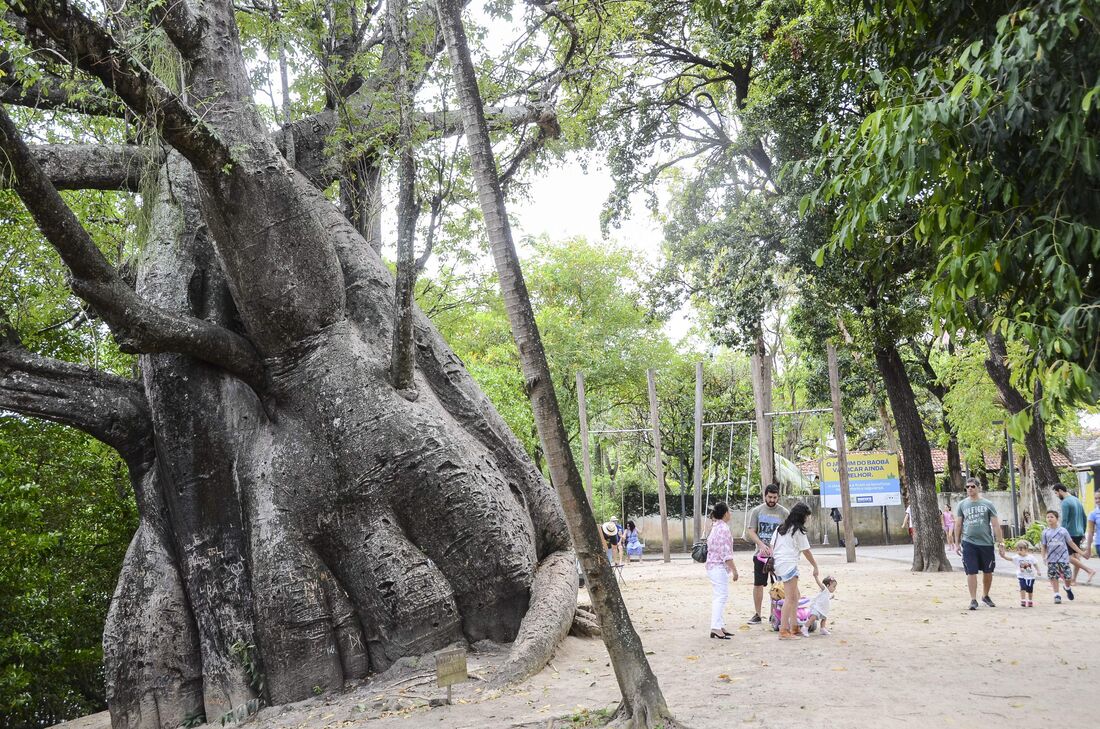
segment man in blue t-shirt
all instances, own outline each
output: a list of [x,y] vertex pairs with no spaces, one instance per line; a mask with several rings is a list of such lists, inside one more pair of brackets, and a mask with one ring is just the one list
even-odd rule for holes
[[1091,559],[1095,550],[1096,556],[1100,557],[1100,486],[1094,491],[1094,499],[1095,507],[1088,516],[1088,523],[1086,535],[1086,543],[1084,546],[1086,559]]
[[[1083,505],[1077,497],[1069,493],[1065,485],[1059,483],[1052,486],[1054,493],[1062,501],[1060,523],[1083,554],[1085,553],[1084,539],[1086,531],[1086,518]],[[1088,581],[1091,582],[1096,571],[1088,567],[1076,554],[1071,554],[1069,560],[1073,566],[1073,578],[1075,582],[1082,568],[1089,576]]]

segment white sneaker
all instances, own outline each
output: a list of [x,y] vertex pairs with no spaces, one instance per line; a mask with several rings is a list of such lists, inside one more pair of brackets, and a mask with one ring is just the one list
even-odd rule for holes
[[801,635],[805,637],[809,637],[809,632],[807,627],[805,626],[801,626],[800,631]]
[[821,628],[819,631],[820,635],[826,636],[831,634],[829,630],[825,628]]

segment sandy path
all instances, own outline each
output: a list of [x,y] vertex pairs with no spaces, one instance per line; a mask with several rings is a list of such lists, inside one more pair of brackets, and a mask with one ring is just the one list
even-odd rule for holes
[[[628,567],[623,589],[666,696],[676,715],[693,727],[963,726],[984,718],[1019,723],[1053,719],[1062,725],[1088,725],[1086,706],[1100,668],[1100,651],[1092,640],[1100,620],[1100,589],[1082,588],[1077,602],[1054,606],[1046,583],[1037,585],[1037,607],[1018,608],[1015,579],[997,575],[992,593],[999,607],[970,612],[962,574],[911,574],[902,563],[869,558],[848,566],[841,555],[827,553],[818,559],[840,582],[833,608],[833,635],[780,643],[768,628],[743,625],[751,610],[751,580],[734,584],[727,612],[728,629],[738,633],[732,641],[708,640],[710,586],[701,567],[690,562],[650,563]],[[436,726],[441,727],[570,726],[550,720],[612,707],[619,694],[600,641],[569,638],[559,650],[549,670],[502,694],[490,693],[471,682],[456,688],[456,706],[406,709],[366,719],[378,697],[359,690],[336,702],[318,700],[302,704],[276,718],[270,709],[259,717],[265,726],[284,728]],[[440,690],[423,683],[404,696],[440,696]]]
[[[674,714],[693,727],[893,727],[964,726],[985,718],[1016,724],[1054,720],[1060,725],[1089,726],[1087,709],[1100,669],[1096,630],[1100,622],[1100,588],[1081,588],[1076,602],[1054,606],[1047,583],[1037,585],[1037,607],[1018,608],[1015,579],[997,575],[992,592],[999,607],[970,612],[962,574],[911,574],[902,563],[864,557],[850,566],[836,553],[819,556],[824,571],[838,577],[833,635],[780,643],[770,629],[744,625],[751,612],[751,579],[733,584],[726,626],[737,634],[733,641],[708,640],[710,586],[701,567],[690,562],[648,563],[627,568],[623,591]],[[456,687],[453,707],[413,706],[444,693],[432,685],[427,675],[381,694],[365,686],[345,694],[263,711],[252,724],[279,729],[435,727],[582,726],[584,713],[611,708],[619,695],[601,641],[568,638],[548,669],[524,684],[501,693],[487,691],[476,680]],[[748,571],[747,559],[739,554],[741,573]]]

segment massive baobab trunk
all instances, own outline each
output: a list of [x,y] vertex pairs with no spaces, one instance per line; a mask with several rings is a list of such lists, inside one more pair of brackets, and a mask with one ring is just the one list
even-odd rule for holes
[[[375,250],[308,178],[287,164],[254,107],[231,2],[176,3],[158,17],[184,60],[188,102],[167,90],[98,24],[64,1],[16,6],[26,23],[28,42],[49,44],[153,121],[170,150],[159,169],[150,230],[133,290],[103,259],[49,182],[49,175],[2,111],[5,173],[71,271],[73,289],[99,313],[126,350],[141,354],[139,384],[35,356],[6,331],[0,346],[0,406],[80,427],[119,449],[129,464],[141,515],[110,609],[104,640],[109,705],[115,727],[172,727],[203,713],[211,721],[240,706],[292,701],[386,668],[398,659],[462,640],[513,642],[509,671],[518,679],[541,667],[572,621],[577,591],[570,537],[558,499],[434,328],[420,313],[414,316],[415,402],[401,396],[387,377],[394,325],[394,281]],[[318,143],[295,136],[297,155],[306,160]],[[73,408],[80,397],[98,406]],[[416,22],[435,22],[431,11]]]

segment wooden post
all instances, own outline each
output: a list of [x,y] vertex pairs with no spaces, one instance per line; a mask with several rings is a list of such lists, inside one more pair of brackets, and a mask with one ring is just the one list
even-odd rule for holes
[[590,504],[593,504],[593,493],[591,467],[589,451],[589,436],[586,407],[586,401],[583,372],[578,371],[576,375],[577,394],[579,410],[580,433],[584,484]]
[[840,488],[841,510],[844,526],[845,549],[847,562],[852,563],[856,561],[853,527],[851,516],[850,492],[844,423],[841,408],[841,399],[836,351],[834,345],[830,343],[827,346],[828,365],[834,424],[834,436],[836,440]]
[[762,488],[775,482],[774,454],[771,419],[765,415],[771,410],[772,401],[771,384],[771,367],[770,358],[766,356],[762,338],[758,337],[754,354],[751,359],[751,371],[755,405],[755,415],[760,466],[760,477]]
[[700,360],[696,365],[694,429],[693,506],[694,515],[693,524],[694,540],[698,541],[701,537],[702,531],[702,481],[703,459],[703,364]]
[[663,559],[666,563],[670,562],[670,548],[667,515],[665,481],[657,397],[655,379],[655,372],[652,368],[647,370],[648,391],[650,404],[650,418],[655,457],[655,472],[657,480],[659,508],[663,546]]

